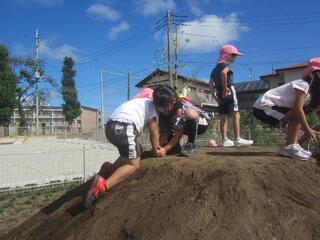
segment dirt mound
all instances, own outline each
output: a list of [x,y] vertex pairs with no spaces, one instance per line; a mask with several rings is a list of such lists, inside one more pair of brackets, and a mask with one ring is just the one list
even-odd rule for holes
[[276,156],[275,149],[267,148],[250,147],[248,148],[218,148],[214,149],[202,148],[198,154],[190,158],[185,157],[173,156],[160,159],[151,158],[143,160],[141,169],[132,177],[109,192],[107,196],[99,201],[93,216],[81,206],[82,196],[88,187],[89,182],[74,189],[1,238],[4,239],[47,239],[143,239],[147,240],[162,239],[166,240],[171,239],[211,239],[289,239],[320,240],[320,169],[315,160],[304,162]]

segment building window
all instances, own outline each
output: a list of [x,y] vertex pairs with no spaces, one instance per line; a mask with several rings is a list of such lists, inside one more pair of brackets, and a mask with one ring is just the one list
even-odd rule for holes
[[77,120],[77,122],[80,126],[81,123],[81,120]]

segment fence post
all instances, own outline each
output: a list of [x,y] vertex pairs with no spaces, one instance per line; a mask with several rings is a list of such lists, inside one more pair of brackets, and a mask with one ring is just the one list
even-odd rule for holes
[[86,169],[84,168],[86,168],[85,153],[85,146],[83,146],[83,182],[87,181],[86,180]]
[[248,139],[251,140],[251,129],[252,128],[248,127]]

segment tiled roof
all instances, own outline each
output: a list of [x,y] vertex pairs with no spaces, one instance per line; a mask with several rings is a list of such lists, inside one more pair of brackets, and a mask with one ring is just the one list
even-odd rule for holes
[[252,81],[236,83],[235,86],[236,93],[237,92],[245,92],[261,90],[268,90],[269,88],[267,83],[263,81],[259,80],[260,81]]
[[[134,86],[137,87],[142,87],[143,85],[154,77],[158,75],[168,75],[168,72],[160,69],[157,69],[151,73],[138,83]],[[186,81],[192,82],[204,85],[208,85],[208,83],[204,81],[192,78],[190,78],[180,75],[178,75],[178,79],[182,79]]]

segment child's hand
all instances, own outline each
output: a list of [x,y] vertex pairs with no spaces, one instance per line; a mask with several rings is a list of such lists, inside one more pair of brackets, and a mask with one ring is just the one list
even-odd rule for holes
[[166,151],[165,148],[161,147],[157,147],[156,151],[154,153],[155,156],[158,157],[162,157],[166,155]]
[[317,143],[318,141],[317,137],[319,136],[317,136],[318,134],[319,133],[314,130],[310,128],[309,131],[306,132],[306,136],[307,140],[313,144]]

